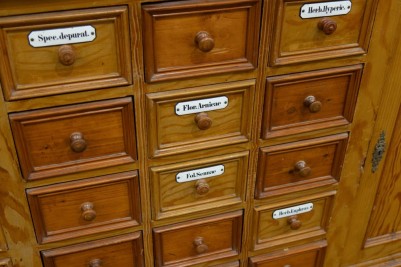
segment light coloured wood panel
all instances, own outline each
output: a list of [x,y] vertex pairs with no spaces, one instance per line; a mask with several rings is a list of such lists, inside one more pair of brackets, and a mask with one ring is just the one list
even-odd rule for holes
[[258,169],[256,183],[255,197],[259,199],[269,197],[280,194],[283,194],[305,190],[312,188],[339,182],[346,147],[348,139],[348,134],[340,134],[331,136],[324,137],[291,143],[261,148],[259,154]]
[[250,258],[249,263],[249,267],[281,267],[286,266],[309,267],[318,267],[322,266],[323,261],[327,244],[328,243],[324,240],[305,245],[295,247],[291,247],[284,250],[271,253]]
[[[277,203],[269,205],[255,207],[254,211],[252,228],[253,244],[253,249],[257,250],[265,248],[271,248],[280,245],[285,244],[289,246],[292,242],[303,240],[305,243],[309,239],[316,237],[324,237],[327,231],[334,199],[335,191],[332,191],[304,197],[303,199],[295,199],[282,203]],[[313,203],[313,209],[306,212],[287,215],[277,219],[273,218],[273,212],[285,209],[297,210],[301,208],[297,206]]]
[[[152,200],[153,215],[154,219],[159,219],[191,213],[196,213],[203,210],[210,210],[214,208],[242,203],[245,199],[245,194],[249,152],[242,152],[186,162],[151,168]],[[191,172],[192,175],[200,173],[199,178],[185,182],[177,182],[177,174],[194,170],[199,170],[195,172]],[[224,172],[216,176],[202,178],[204,172],[202,169],[217,166],[221,166]]]
[[[166,92],[147,94],[147,125],[149,133],[149,156],[156,157],[192,151],[201,151],[205,149],[240,143],[248,142],[250,139],[252,108],[251,102],[253,98],[255,80],[226,83]],[[184,102],[214,98],[217,97],[227,97],[228,101],[226,108],[203,112],[211,121],[211,126],[207,129],[199,129],[199,123],[195,122],[195,117],[200,113],[195,111],[200,107],[197,103],[193,113],[184,115],[177,115],[176,110],[176,104]]]
[[[232,1],[223,0],[204,2],[197,0],[183,1],[143,5],[144,30],[144,51],[146,78],[148,82],[177,78],[243,70],[250,70],[255,68],[257,64],[257,52],[259,31],[260,3],[254,0]],[[206,32],[208,35],[196,41],[196,37],[199,32]]]
[[[342,67],[281,76],[269,77],[267,80],[264,107],[262,138],[266,139],[283,135],[287,135],[342,125],[348,124],[352,122],[356,102],[359,89],[359,84],[362,73],[362,65],[356,65],[352,66]],[[306,98],[314,97],[314,101],[307,102]]]
[[139,225],[141,221],[141,213],[139,193],[139,186],[137,172],[128,172],[106,176],[76,181],[29,189],[27,190],[27,194],[36,231],[37,239],[39,243],[46,243],[81,236],[113,230],[131,227]]
[[112,266],[139,267],[144,266],[143,257],[143,253],[142,234],[139,232],[103,239],[70,246],[47,250],[40,252],[43,258],[44,266],[45,267],[95,266],[96,262],[100,264],[96,266]]
[[329,35],[326,34],[318,28],[318,24],[322,17],[316,18],[302,19],[300,15],[301,9],[303,5],[322,1],[297,1],[281,0],[279,1],[273,1],[269,3],[272,16],[274,18],[271,22],[274,26],[270,39],[272,43],[270,62],[271,65],[280,65],[310,61],[315,60],[362,54],[367,52],[368,45],[370,36],[370,32],[374,17],[374,12],[377,1],[371,0],[356,0],[352,1],[352,8],[348,14],[339,16],[329,16],[325,18],[333,21],[338,26],[335,32]]
[[[3,55],[0,59],[0,72],[4,94],[7,100],[11,100],[63,93],[102,88],[112,86],[127,85],[132,83],[132,73],[131,69],[128,24],[128,11],[126,7],[110,7],[97,9],[40,14],[29,16],[20,16],[8,18],[0,18],[0,34],[1,38],[0,49]],[[90,42],[68,44],[72,48],[75,61],[72,65],[63,65],[59,59],[61,45],[55,45],[35,48],[29,44],[28,35],[34,31],[75,27],[89,25],[95,28],[96,38]]]
[[234,256],[239,254],[241,241],[242,221],[242,210],[224,214],[167,226],[156,228],[154,230],[154,240],[155,266],[192,266],[198,263]]
[[[121,165],[127,163],[132,163],[136,161],[137,157],[134,116],[132,99],[128,97],[120,99],[73,105],[11,114],[9,115],[23,175],[25,179],[31,180],[94,169],[101,167]],[[82,137],[75,141],[71,139],[72,133],[81,133]]]

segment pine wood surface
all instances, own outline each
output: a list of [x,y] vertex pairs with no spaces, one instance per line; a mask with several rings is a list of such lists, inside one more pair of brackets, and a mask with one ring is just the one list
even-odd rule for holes
[[[0,1],[0,19],[10,31],[2,32],[0,39],[3,51],[14,22],[29,24],[31,20],[40,23],[61,25],[64,18],[53,14],[69,14],[100,25],[102,20],[83,16],[93,10],[102,10],[99,14],[109,15],[104,10],[123,10],[122,20],[117,19],[116,26],[105,29],[125,38],[121,43],[100,53],[118,53],[117,61],[106,67],[114,66],[113,74],[124,79],[75,80],[69,85],[61,78],[55,82],[66,86],[41,86],[36,90],[12,97],[8,86],[15,81],[10,72],[3,67],[15,62],[14,57],[5,65],[3,56],[1,84],[6,86],[0,90],[0,203],[1,209],[0,220],[8,250],[0,252],[0,263],[20,267],[42,267],[41,254],[45,257],[46,266],[71,266],[78,260],[87,265],[101,249],[105,266],[115,266],[116,262],[122,266],[131,266],[136,260],[138,266],[161,266],[161,242],[152,232],[184,227],[190,235],[208,231],[208,227],[197,227],[199,223],[239,213],[236,231],[219,240],[218,235],[210,234],[217,243],[235,238],[235,249],[229,253],[223,252],[203,257],[191,256],[182,260],[169,259],[172,266],[272,266],[295,265],[335,267],[355,264],[359,266],[399,266],[399,256],[397,212],[389,212],[388,219],[380,213],[386,209],[377,208],[371,213],[374,203],[382,203],[380,207],[394,208],[396,203],[387,201],[388,197],[396,198],[398,185],[391,187],[393,181],[398,182],[397,169],[393,171],[382,162],[375,174],[370,173],[371,155],[380,132],[385,129],[388,142],[398,143],[399,132],[393,132],[400,103],[397,86],[400,82],[398,36],[400,0],[382,1],[354,1],[352,15],[337,17],[338,35],[320,37],[304,34],[310,29],[321,34],[315,25],[318,19],[292,24],[291,19],[299,19],[295,6],[301,4],[283,0],[258,2],[247,29],[243,28],[244,17],[236,22],[243,26],[228,28],[233,33],[228,37],[217,35],[216,44],[220,37],[231,40],[224,45],[242,47],[249,69],[220,65],[205,72],[189,59],[175,56],[161,59],[167,64],[173,60],[190,62],[190,72],[171,71],[168,80],[149,82],[149,61],[142,51],[150,52],[146,39],[149,33],[140,1],[115,0],[83,1],[72,0],[68,2],[41,0],[33,5],[26,0],[16,1]],[[69,105],[86,105],[109,99],[121,99],[128,96],[133,100],[131,111],[134,116],[135,128],[129,138],[136,148],[135,161],[107,166],[100,164],[96,168],[80,169],[66,172],[61,168],[53,176],[27,182],[20,171],[20,159],[10,125],[9,114],[30,113],[37,109],[62,109]],[[141,214],[139,225],[78,235],[38,245],[26,193],[43,188],[66,185],[129,171],[138,171]],[[341,99],[339,105],[345,108],[335,120],[320,127],[289,131],[263,140],[266,88],[266,80],[274,80],[279,75],[288,78],[341,69],[352,69],[357,66],[354,84],[346,104]],[[285,191],[267,198],[254,199],[257,173],[263,163],[258,160],[262,150],[288,146],[300,142],[312,144],[310,140],[336,136],[349,137],[349,143],[336,152],[332,182]],[[193,142],[193,133],[187,133],[188,144],[170,152],[153,157],[159,134],[180,144],[184,127],[169,123],[153,130],[158,123],[166,123],[164,110],[156,121],[152,116],[159,110],[149,108],[153,98],[163,100],[170,95],[197,99],[214,90],[221,92],[241,83],[246,92],[233,101],[238,107],[228,115],[214,110],[219,122],[220,132],[228,130],[240,138],[227,139],[223,143],[218,135],[214,141],[206,140]],[[241,169],[233,185],[224,184],[234,203],[207,201],[191,210],[188,192],[196,187],[186,185],[184,191],[175,188],[167,190],[174,178],[174,173],[162,178],[162,187],[158,188],[155,182],[163,171],[192,169],[207,165],[215,159],[220,163],[229,154],[247,156],[242,164],[249,167],[228,167],[227,177]],[[255,250],[256,211],[270,211],[313,200],[317,200],[315,212],[300,216],[309,225],[308,220],[313,221],[311,231],[302,235],[292,234],[301,229],[288,231],[280,227],[275,230],[278,236],[274,241],[265,242],[266,247]],[[157,219],[158,207],[154,205],[157,194],[164,190],[165,201],[189,206],[162,219]],[[216,10],[209,18],[228,20],[235,13],[220,7],[223,2],[232,6],[248,1],[209,1],[204,5]],[[278,54],[278,44],[290,49],[300,49],[296,42],[284,40],[301,40],[311,38],[312,51]],[[389,150],[387,166],[397,166],[397,153]],[[268,216],[261,224],[263,229],[275,228],[275,222]],[[188,24],[180,30],[192,32],[204,24],[197,22],[196,28]],[[162,42],[154,41],[158,48],[155,52],[170,51]],[[73,45],[91,54],[90,43]],[[209,19],[196,5],[189,4],[201,18]],[[174,238],[170,246],[180,252],[180,239]],[[370,31],[378,2],[378,10],[370,44]],[[98,54],[92,61],[78,58],[82,63],[99,62],[102,57]],[[341,44],[339,49],[330,50],[330,45],[346,41],[349,45]],[[197,127],[191,114],[186,126]],[[173,33],[162,37],[174,43]],[[119,245],[125,251],[124,256],[117,256]],[[19,40],[31,30],[23,28]],[[149,1],[145,6],[159,6],[155,1]],[[308,27],[308,30],[287,30],[296,27]],[[174,2],[173,10],[186,2]],[[174,130],[167,135],[163,131],[169,127]],[[97,72],[102,70],[92,66],[89,71]],[[193,38],[186,37],[194,48]],[[55,47],[42,50],[55,52]],[[211,190],[218,184],[210,182]],[[373,238],[365,240],[366,232]],[[224,56],[212,52],[209,56]],[[283,219],[281,226],[289,227]],[[343,165],[341,158],[346,150]],[[290,97],[292,90],[283,97]],[[106,126],[118,129],[106,122]],[[118,246],[107,246],[110,242]],[[18,63],[19,68],[26,69]]]

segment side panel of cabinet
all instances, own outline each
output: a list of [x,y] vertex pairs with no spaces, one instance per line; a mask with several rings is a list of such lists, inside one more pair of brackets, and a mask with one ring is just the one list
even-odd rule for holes
[[[396,33],[401,26],[401,1],[392,1],[387,5],[380,5],[378,9],[377,18],[369,55],[361,88],[367,92],[382,92],[374,124],[365,123],[363,130],[353,132],[354,136],[350,140],[349,149],[353,150],[346,156],[344,170],[347,176],[342,178],[336,204],[334,208],[332,224],[328,236],[328,242],[331,246],[327,254],[325,266],[399,266],[401,247],[401,219],[400,215],[401,171],[401,106],[401,92],[398,87],[401,82],[401,54],[400,35]],[[372,128],[368,150],[357,151],[359,144],[363,142]],[[355,122],[361,127],[360,123],[366,121],[357,106]],[[367,111],[371,108],[365,105],[358,107]],[[358,152],[360,161],[358,165],[357,156]]]

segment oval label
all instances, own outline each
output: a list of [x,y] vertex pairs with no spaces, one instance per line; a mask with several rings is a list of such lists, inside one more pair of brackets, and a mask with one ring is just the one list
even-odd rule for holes
[[90,25],[81,26],[66,28],[61,28],[45,30],[32,31],[28,36],[28,40],[30,45],[35,48],[40,47],[54,46],[59,45],[79,43],[89,42],[93,41],[96,37],[96,29]]
[[184,102],[180,102],[175,105],[175,113],[180,116],[183,115],[198,113],[208,111],[223,109],[227,107],[228,105],[228,98],[225,96],[221,96],[219,97],[202,99]]
[[276,210],[273,213],[273,219],[278,219],[286,217],[289,217],[298,214],[309,212],[312,210],[313,210],[313,203],[308,203],[300,205],[282,209]]
[[300,17],[303,19],[323,17],[343,15],[347,14],[351,11],[352,5],[351,1],[347,0],[348,1],[339,1],[325,2],[306,4],[302,5],[300,9]]
[[204,168],[186,171],[177,173],[176,178],[176,182],[181,183],[191,181],[208,178],[218,176],[223,174],[225,170],[225,166],[223,165],[215,165],[217,166],[212,166]]

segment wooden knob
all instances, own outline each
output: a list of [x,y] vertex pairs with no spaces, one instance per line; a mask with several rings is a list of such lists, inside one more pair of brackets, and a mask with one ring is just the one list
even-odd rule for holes
[[336,31],[337,27],[337,23],[331,19],[329,18],[322,18],[318,23],[318,28],[322,31],[327,35],[331,35],[332,34]]
[[195,185],[197,194],[202,195],[204,195],[208,193],[210,188],[209,184],[204,179],[201,179],[197,180],[197,181]]
[[307,165],[305,161],[298,161],[295,165],[294,167],[295,173],[300,175],[300,176],[304,177],[308,176],[311,172],[311,168],[308,166]]
[[302,222],[299,220],[297,215],[295,215],[290,217],[289,217],[287,221],[288,225],[290,225],[290,228],[294,230],[295,230],[299,229],[302,225]]
[[204,238],[202,237],[196,237],[193,242],[194,245],[197,253],[200,254],[206,253],[208,251],[208,247],[204,242]]
[[214,40],[208,32],[204,31],[201,31],[197,33],[195,37],[195,42],[199,50],[200,50],[203,52],[207,52],[211,51],[214,47]]
[[86,149],[87,145],[82,133],[80,132],[75,132],[70,135],[70,146],[73,151],[79,153],[79,152],[83,152]]
[[81,215],[82,219],[86,221],[93,221],[96,217],[96,210],[95,212],[93,203],[89,202],[86,202],[82,204],[81,207],[82,214]]
[[195,121],[197,125],[200,130],[205,130],[210,128],[212,124],[212,119],[209,117],[208,117],[207,113],[202,112],[202,113],[197,114],[195,117]]
[[291,267],[291,265],[287,264],[282,267]]
[[90,266],[88,267],[101,267],[102,265],[102,261],[99,259],[94,259],[90,261],[88,265]]
[[58,54],[60,63],[66,66],[68,66],[72,65],[75,61],[75,53],[73,47],[69,45],[63,45],[59,47]]
[[320,111],[322,106],[322,103],[320,101],[316,100],[315,96],[307,96],[304,100],[304,105],[310,109],[308,110],[312,113],[316,113]]

